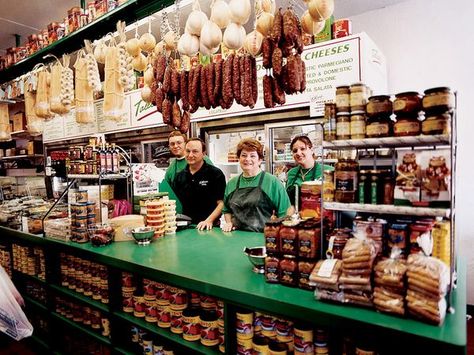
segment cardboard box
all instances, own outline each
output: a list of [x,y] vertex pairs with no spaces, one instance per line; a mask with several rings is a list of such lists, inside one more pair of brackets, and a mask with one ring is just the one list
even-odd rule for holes
[[[101,198],[102,202],[114,199],[114,185],[101,185]],[[80,189],[86,190],[88,193],[88,199],[91,201],[98,201],[99,197],[99,186],[93,185],[95,186],[81,186]]]
[[430,207],[445,208],[450,208],[451,194],[450,188],[451,172],[450,170],[451,162],[450,150],[446,149],[438,149],[440,150],[424,151],[420,159],[421,171],[421,200],[423,204]]
[[15,132],[25,130],[26,126],[26,119],[24,113],[25,112],[18,112],[12,116],[13,126],[13,132]]
[[415,205],[419,205],[421,185],[421,170],[420,161],[422,152],[410,151],[399,151],[397,166],[397,175],[394,196],[394,205],[406,205],[410,206]]

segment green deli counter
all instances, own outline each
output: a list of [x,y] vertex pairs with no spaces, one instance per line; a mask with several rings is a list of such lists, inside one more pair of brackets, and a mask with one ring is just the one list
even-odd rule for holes
[[[177,353],[190,354],[198,353],[211,354],[225,353],[234,354],[243,346],[237,335],[236,322],[239,313],[257,312],[272,315],[275,319],[286,318],[296,325],[304,323],[314,330],[322,328],[328,333],[327,347],[330,354],[349,353],[348,348],[351,344],[366,354],[466,354],[466,268],[463,262],[458,261],[457,286],[453,293],[451,306],[455,311],[447,314],[442,326],[429,325],[416,320],[379,313],[373,309],[316,301],[312,291],[266,283],[264,275],[254,273],[247,257],[243,251],[244,247],[264,246],[264,234],[245,232],[224,233],[219,229],[201,232],[191,228],[155,241],[147,246],[139,246],[132,241],[118,242],[102,247],[48,239],[0,227],[0,245],[12,254],[12,278],[26,300],[26,313],[29,318],[34,312],[50,322],[50,331],[38,332],[36,327],[32,338],[46,353],[67,351],[55,338],[56,330],[69,327],[86,338],[94,339],[111,353],[138,353],[129,340],[134,326],[146,330],[156,339],[160,339]],[[217,298],[223,303],[224,326],[220,329],[225,340],[221,347],[204,345],[197,341],[184,341],[183,336],[133,313],[124,311],[123,272],[132,273],[139,286],[150,280]],[[105,281],[107,298],[89,297],[66,286],[62,271],[64,257],[71,256],[102,265],[105,270]],[[100,311],[110,329],[103,329],[99,332],[75,320],[74,308],[71,315],[61,307],[72,300],[89,309]],[[31,267],[31,255],[43,257],[44,263],[39,275]],[[28,292],[37,283],[45,291],[39,300]],[[92,279],[100,277],[92,272]],[[316,335],[314,349],[318,347]]]

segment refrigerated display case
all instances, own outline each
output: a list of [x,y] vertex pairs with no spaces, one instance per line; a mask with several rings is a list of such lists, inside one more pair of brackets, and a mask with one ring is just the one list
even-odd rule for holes
[[310,120],[291,121],[268,124],[265,125],[266,149],[267,162],[266,166],[266,170],[279,178],[282,183],[286,183],[287,171],[296,165],[290,148],[290,144],[293,138],[297,136],[304,135],[308,136],[313,143],[314,152],[317,157],[321,157],[322,151],[323,128],[322,130],[321,120],[310,119]]

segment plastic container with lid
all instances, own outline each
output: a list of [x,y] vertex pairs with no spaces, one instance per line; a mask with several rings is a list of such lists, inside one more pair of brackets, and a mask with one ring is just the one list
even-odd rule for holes
[[377,116],[390,116],[392,113],[392,103],[390,99],[390,96],[386,95],[378,95],[376,96],[371,96],[368,101],[366,108],[367,115],[370,117]]
[[412,116],[399,114],[396,121],[393,125],[393,135],[398,137],[407,136],[415,136],[420,134],[421,130],[421,123],[416,116]]
[[351,139],[364,139],[366,135],[366,119],[365,112],[363,111],[353,111],[351,112],[350,121],[350,131]]
[[351,122],[350,113],[346,111],[342,112],[338,112],[337,114],[336,121],[336,139],[339,140],[350,139],[351,137]]
[[373,116],[368,118],[366,125],[366,136],[369,138],[377,138],[386,137],[390,136],[392,130],[392,126],[393,122],[391,120],[389,116]]
[[422,100],[422,105],[424,110],[427,114],[436,113],[442,113],[450,110],[454,108],[455,102],[455,98],[449,87],[436,87],[424,91],[424,96]]
[[450,134],[451,130],[451,115],[447,112],[443,112],[445,113],[434,114],[427,116],[425,120],[421,123],[422,129],[422,134],[427,135]]
[[413,116],[417,116],[419,111],[421,110],[421,98],[419,92],[403,92],[395,95],[395,99],[393,103],[393,112],[398,115],[401,114]]
[[340,112],[348,112],[350,109],[350,87],[348,86],[339,86],[337,87],[336,88],[336,103],[337,111]]
[[340,159],[335,167],[335,202],[351,203],[355,203],[356,194],[358,183],[358,170],[359,164],[355,160],[351,159]]

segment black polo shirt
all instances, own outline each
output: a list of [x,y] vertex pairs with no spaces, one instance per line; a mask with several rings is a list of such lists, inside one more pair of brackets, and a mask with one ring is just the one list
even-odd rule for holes
[[[183,206],[183,214],[192,218],[192,222],[196,224],[206,219],[216,207],[219,200],[223,200],[226,183],[224,174],[221,170],[209,164],[204,161],[203,167],[193,174],[190,173],[188,164],[185,169],[177,174],[173,182],[173,189]],[[218,219],[214,222],[218,224]]]

